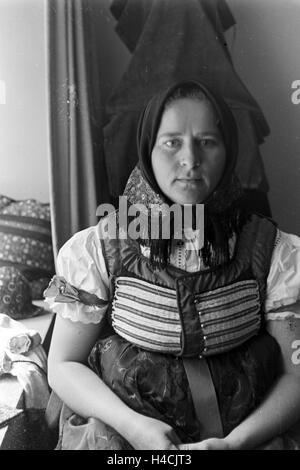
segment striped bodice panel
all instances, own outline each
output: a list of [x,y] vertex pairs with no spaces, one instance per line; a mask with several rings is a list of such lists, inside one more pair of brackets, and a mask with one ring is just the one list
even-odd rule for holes
[[115,292],[112,310],[112,325],[117,333],[132,343],[148,350],[153,350],[168,353],[179,353],[181,349],[181,324],[177,306],[176,293],[173,289],[157,286],[143,280],[127,277],[117,277],[115,285]]
[[[182,323],[177,302],[177,294],[175,289],[157,286],[147,281],[131,277],[120,276],[116,278],[114,297],[112,307],[112,325],[118,334],[132,343],[144,349],[165,353],[180,354],[181,349]],[[260,303],[258,283],[254,280],[242,280],[230,285],[193,295],[194,299],[193,305],[200,322],[204,341],[201,353],[206,356],[228,351],[241,344],[258,332],[260,325]],[[184,306],[180,306],[181,314],[184,315]]]
[[210,355],[227,351],[241,344],[258,332],[261,322],[259,289],[258,284],[255,280],[243,280],[230,285],[209,291],[195,296],[195,303],[199,316],[205,344],[203,354]]

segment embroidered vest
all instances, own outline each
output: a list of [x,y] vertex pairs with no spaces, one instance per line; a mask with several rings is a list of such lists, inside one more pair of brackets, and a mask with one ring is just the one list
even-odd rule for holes
[[115,332],[130,342],[143,349],[182,356],[209,356],[232,350],[259,333],[263,320],[262,307],[265,299],[266,283],[277,230],[275,225],[271,220],[255,215],[245,226],[236,244],[235,251],[230,263],[216,268],[190,273],[170,265],[164,270],[153,270],[148,259],[142,255],[139,245],[135,240],[104,237],[109,217],[114,217],[114,213],[101,220],[99,227],[101,231],[103,253],[112,284],[111,319]]

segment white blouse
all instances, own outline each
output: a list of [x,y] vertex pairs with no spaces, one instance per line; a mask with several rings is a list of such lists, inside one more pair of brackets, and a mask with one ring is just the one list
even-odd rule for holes
[[[75,287],[96,295],[100,298],[105,300],[109,299],[109,281],[98,233],[98,224],[78,232],[69,239],[59,251],[57,259],[57,275],[62,276]],[[279,312],[273,312],[280,307],[290,306],[300,300],[300,237],[288,234],[278,230],[269,273],[267,280],[267,292],[265,304],[266,320],[283,319],[293,316],[300,319],[300,307],[297,313],[288,307]],[[67,303],[54,302],[51,298],[46,299],[50,308],[65,318],[86,323],[99,323],[108,306],[101,307],[87,306],[79,302]],[[170,262],[174,265],[189,272],[194,272],[201,269],[201,261],[194,250],[187,249],[191,243],[197,243],[192,238],[184,243],[174,241]],[[148,249],[142,247],[143,255],[148,256]]]

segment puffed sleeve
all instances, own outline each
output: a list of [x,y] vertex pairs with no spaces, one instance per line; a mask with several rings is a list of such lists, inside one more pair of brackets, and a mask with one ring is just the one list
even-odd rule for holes
[[[267,281],[267,294],[265,303],[266,319],[271,320],[284,319],[292,316],[296,318],[300,318],[300,306],[299,302],[300,298],[300,239],[298,236],[278,231],[274,249],[272,257],[270,270]],[[280,311],[275,312],[278,308]]]
[[[45,299],[49,306],[53,310],[58,314],[73,321],[79,321],[85,323],[99,323],[103,317],[107,309],[107,301],[109,297],[109,281],[104,259],[99,238],[97,235],[97,226],[92,226],[73,235],[63,246],[58,253],[57,262],[56,277],[59,281],[63,280],[64,286],[67,293],[66,300],[59,301],[55,298],[47,296],[47,289],[45,292]],[[80,299],[73,301],[77,298],[72,294],[79,291],[84,299],[88,298],[97,299],[99,302],[87,302],[83,303]]]

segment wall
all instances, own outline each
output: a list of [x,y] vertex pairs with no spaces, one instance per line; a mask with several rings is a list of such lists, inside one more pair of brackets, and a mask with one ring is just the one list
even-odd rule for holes
[[47,121],[46,98],[45,27],[45,0],[0,0],[0,80],[4,80],[6,84],[6,104],[0,104],[0,194],[4,194],[17,199],[30,198],[35,198],[45,202],[49,201],[48,165],[47,154]]
[[292,92],[291,85],[293,81],[300,80],[300,0],[294,0],[240,0],[226,0],[236,20],[235,35],[234,43],[229,38],[229,44],[236,69],[242,79],[262,108],[272,132],[261,147],[264,163],[270,186],[269,197],[274,218],[282,229],[300,235],[300,104],[296,105],[292,103],[291,98]]

